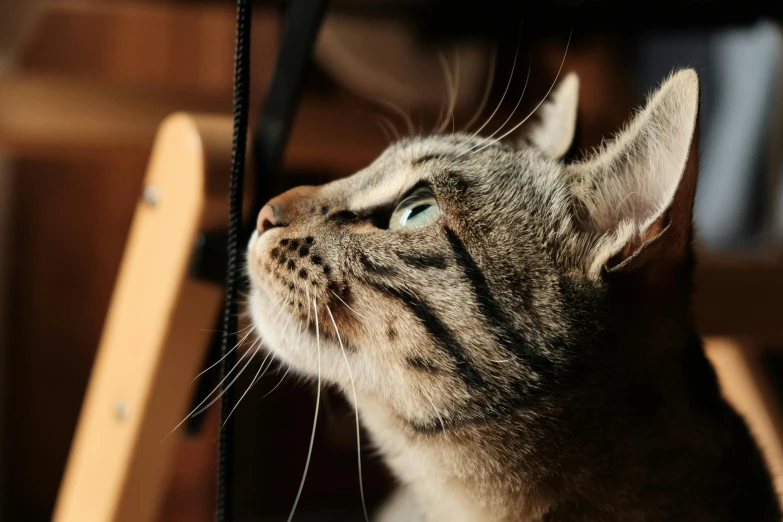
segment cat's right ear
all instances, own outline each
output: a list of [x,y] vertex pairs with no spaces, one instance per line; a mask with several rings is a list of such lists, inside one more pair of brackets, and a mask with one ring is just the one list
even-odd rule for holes
[[691,253],[692,213],[698,168],[696,130],[699,93],[698,77],[691,68],[674,73],[649,100],[644,110],[636,116],[629,126],[590,159],[567,168],[578,224],[594,238],[587,270],[594,276],[603,270],[608,272],[631,271],[643,268],[682,265]]
[[518,133],[519,139],[528,142],[552,159],[558,159],[564,156],[571,147],[575,136],[579,93],[579,80],[577,74],[572,72],[562,78],[546,99],[531,117],[529,122],[526,122]]

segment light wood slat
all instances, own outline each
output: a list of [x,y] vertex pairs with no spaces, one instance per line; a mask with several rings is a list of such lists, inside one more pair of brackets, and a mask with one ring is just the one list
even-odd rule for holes
[[169,465],[182,433],[165,436],[183,417],[195,387],[191,383],[202,363],[223,296],[221,287],[190,279],[188,272],[198,231],[226,225],[213,221],[218,212],[208,211],[211,206],[221,206],[226,217],[227,172],[230,164],[231,126],[230,118],[197,118],[181,115],[170,117],[162,126],[149,164],[146,187],[155,187],[154,197],[146,197],[138,204],[79,421],[54,515],[54,522],[146,522],[154,520],[171,473]]

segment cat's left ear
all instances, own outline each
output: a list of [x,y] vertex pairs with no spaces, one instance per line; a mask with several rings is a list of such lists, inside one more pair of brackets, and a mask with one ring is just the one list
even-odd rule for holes
[[521,140],[528,142],[540,150],[547,156],[554,159],[559,159],[567,153],[573,143],[576,125],[579,91],[579,82],[577,74],[572,72],[564,77],[552,91],[546,100],[530,118],[530,122],[525,124],[518,135]]
[[652,268],[655,274],[658,268],[683,266],[691,255],[692,215],[698,170],[697,147],[697,124],[699,93],[698,77],[694,70],[686,69],[673,74],[649,100],[647,105],[619,135],[589,160],[568,166],[566,171],[574,198],[576,217],[583,229],[595,238],[587,269],[593,276],[601,272],[626,272],[642,268]]

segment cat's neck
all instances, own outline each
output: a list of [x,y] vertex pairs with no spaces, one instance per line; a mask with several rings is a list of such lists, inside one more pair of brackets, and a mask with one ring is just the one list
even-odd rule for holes
[[520,518],[520,512],[532,515],[549,502],[534,502],[535,494],[528,481],[520,481],[514,477],[514,469],[520,466],[498,460],[499,455],[487,455],[485,451],[491,449],[488,444],[480,443],[482,429],[468,435],[462,427],[444,432],[425,434],[416,433],[395,414],[373,397],[359,394],[358,400],[361,419],[390,468],[421,508],[426,520],[446,520],[457,522],[524,520],[531,517]]
[[[395,475],[414,492],[430,520],[480,521],[491,520],[537,520],[547,512],[551,520],[570,520],[579,512],[583,520],[599,520],[607,514],[597,511],[590,517],[591,506],[600,511],[610,505],[618,507],[617,500],[607,503],[607,498],[627,498],[633,504],[640,492],[653,488],[644,502],[657,504],[677,495],[678,481],[689,473],[701,472],[704,482],[694,495],[710,496],[714,482],[730,480],[733,475],[767,478],[765,469],[747,429],[720,396],[715,374],[704,355],[698,338],[692,333],[685,342],[680,363],[672,373],[663,377],[669,389],[679,390],[677,395],[660,395],[654,379],[632,383],[625,389],[613,389],[604,406],[594,404],[576,408],[573,402],[547,405],[570,413],[535,417],[534,410],[484,423],[453,427],[443,432],[418,433],[375,397],[360,395],[357,401],[362,419]],[[743,454],[726,467],[726,454]],[[759,493],[762,504],[772,494],[766,490]]]

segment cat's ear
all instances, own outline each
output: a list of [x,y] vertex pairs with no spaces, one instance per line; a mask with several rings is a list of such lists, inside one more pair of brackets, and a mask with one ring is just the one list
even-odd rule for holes
[[692,214],[698,170],[696,133],[699,92],[698,76],[694,70],[686,69],[673,74],[648,101],[646,106],[623,131],[591,158],[566,169],[576,201],[577,218],[581,226],[598,238],[590,262],[590,272],[594,274],[601,270],[615,272],[647,266],[674,265],[684,263],[691,251]]
[[530,118],[530,123],[524,125],[519,134],[521,139],[526,141],[542,151],[550,158],[557,159],[565,155],[571,147],[575,134],[579,92],[579,83],[578,76],[573,72],[566,75],[551,92],[546,100]]

